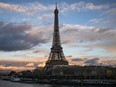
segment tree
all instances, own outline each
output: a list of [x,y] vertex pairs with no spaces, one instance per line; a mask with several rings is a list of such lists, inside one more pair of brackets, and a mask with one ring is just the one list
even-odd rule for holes
[[112,76],[112,69],[111,71],[110,69],[106,71],[106,73],[108,77]]
[[44,72],[43,73],[43,69],[37,67],[37,68],[33,70],[33,77],[36,78],[41,77],[42,76]]
[[16,72],[17,71],[11,71],[9,74],[9,76],[15,76]]
[[29,70],[25,70],[27,71],[22,71],[22,77],[27,78],[32,78],[32,72]]

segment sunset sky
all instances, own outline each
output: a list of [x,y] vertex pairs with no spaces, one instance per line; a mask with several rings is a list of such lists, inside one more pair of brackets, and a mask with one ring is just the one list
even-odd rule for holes
[[54,14],[55,4],[57,1],[59,13],[59,21],[60,33],[63,50],[67,60],[69,61],[70,65],[109,65],[116,66],[116,0],[0,0],[0,70],[18,70],[33,69],[38,66],[43,66],[47,60],[49,55],[52,42],[53,27],[54,21]]

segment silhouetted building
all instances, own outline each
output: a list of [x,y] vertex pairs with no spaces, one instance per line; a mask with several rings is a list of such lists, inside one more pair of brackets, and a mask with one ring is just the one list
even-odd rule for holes
[[46,63],[45,70],[49,68],[54,66],[55,65],[68,65],[68,61],[66,60],[62,49],[63,49],[61,46],[60,36],[59,29],[58,15],[58,11],[59,12],[57,8],[57,3],[56,5],[56,9],[54,11],[54,28],[53,39],[51,51],[47,62]]
[[74,78],[88,78],[89,80],[89,78],[93,79],[91,78],[96,79],[100,79],[98,78],[104,79],[109,78],[116,79],[116,68],[105,66],[79,66],[75,65],[71,66],[62,66],[58,65],[60,66],[54,66],[54,67],[49,69],[48,71],[48,75],[55,76],[70,76],[68,77],[73,76],[71,77],[72,79],[74,75]]

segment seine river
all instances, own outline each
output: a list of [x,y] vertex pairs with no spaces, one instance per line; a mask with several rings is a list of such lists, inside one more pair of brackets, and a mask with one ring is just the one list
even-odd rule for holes
[[[0,80],[0,87],[96,87],[96,86],[64,86],[64,85],[48,85],[48,84],[29,84],[29,83],[10,82],[10,81],[4,81],[4,80]],[[102,86],[99,86],[99,87],[102,87]],[[106,87],[109,87],[109,86],[106,86]],[[98,86],[97,86],[98,87]]]

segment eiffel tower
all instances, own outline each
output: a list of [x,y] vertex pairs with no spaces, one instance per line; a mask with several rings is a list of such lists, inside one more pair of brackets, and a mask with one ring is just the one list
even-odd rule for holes
[[51,50],[50,54],[49,55],[48,61],[46,63],[46,67],[45,65],[46,68],[51,67],[53,67],[55,65],[68,65],[68,61],[66,60],[63,52],[63,48],[61,46],[60,36],[59,29],[58,15],[59,12],[57,8],[57,4],[56,3],[56,7],[54,11],[54,26],[53,39]]

